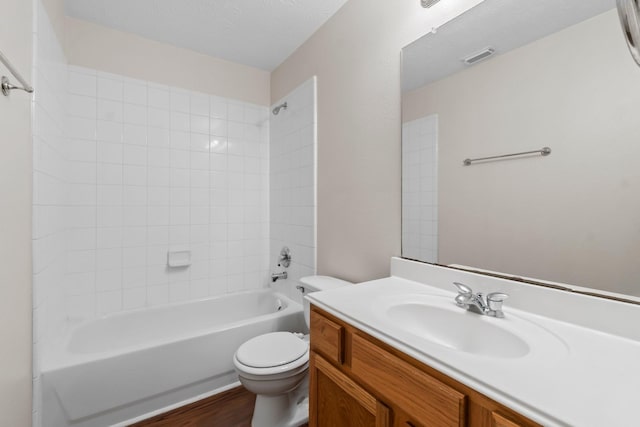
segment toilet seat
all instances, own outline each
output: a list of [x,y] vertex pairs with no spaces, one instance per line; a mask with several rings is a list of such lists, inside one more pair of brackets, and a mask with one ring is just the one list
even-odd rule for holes
[[293,334],[288,332],[274,332],[255,337],[247,341],[239,347],[236,353],[237,360],[244,365],[255,368],[269,368],[276,367],[291,363],[303,356],[308,350],[308,346],[304,341]]
[[263,379],[267,376],[272,378],[292,375],[308,368],[309,354],[309,343],[290,332],[275,332],[258,336],[247,341],[238,348],[234,357],[234,363],[237,369],[244,375]]

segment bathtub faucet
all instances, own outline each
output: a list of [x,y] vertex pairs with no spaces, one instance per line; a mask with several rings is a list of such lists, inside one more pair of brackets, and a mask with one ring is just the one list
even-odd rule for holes
[[287,279],[288,275],[286,271],[284,271],[280,273],[272,273],[271,278],[272,282],[275,282],[280,279]]

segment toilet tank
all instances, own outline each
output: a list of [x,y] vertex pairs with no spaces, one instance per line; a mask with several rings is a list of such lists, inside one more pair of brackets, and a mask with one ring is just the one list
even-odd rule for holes
[[[303,296],[309,293],[328,290],[346,286],[354,284],[353,283],[339,279],[327,276],[306,276],[299,280],[300,283],[298,287],[302,292]],[[304,312],[306,324],[310,329],[310,304],[307,299],[303,298]]]

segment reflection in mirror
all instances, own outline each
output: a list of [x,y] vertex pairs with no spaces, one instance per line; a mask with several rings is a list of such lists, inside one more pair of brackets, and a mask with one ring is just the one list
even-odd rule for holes
[[[630,55],[619,22],[615,0],[543,0],[532,2],[485,0],[473,9],[403,49],[403,257],[446,265],[459,265],[618,294],[640,297],[640,166],[640,70]],[[546,157],[538,153],[463,164],[464,160],[539,150],[549,146],[553,152]],[[481,60],[468,64],[462,59],[477,57]]]

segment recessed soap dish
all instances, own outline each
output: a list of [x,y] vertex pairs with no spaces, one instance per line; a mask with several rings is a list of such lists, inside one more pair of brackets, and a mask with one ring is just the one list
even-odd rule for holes
[[186,267],[191,265],[191,250],[169,250],[167,257],[167,265],[172,268]]

